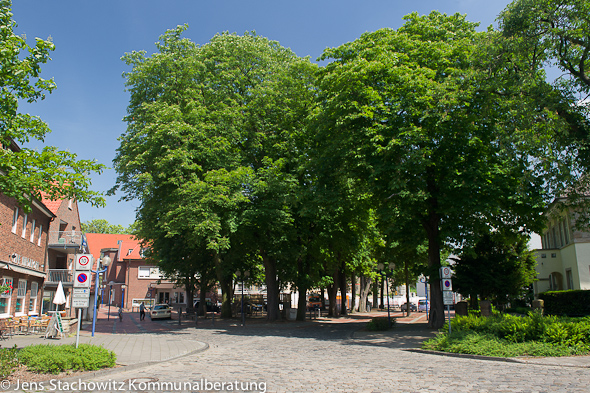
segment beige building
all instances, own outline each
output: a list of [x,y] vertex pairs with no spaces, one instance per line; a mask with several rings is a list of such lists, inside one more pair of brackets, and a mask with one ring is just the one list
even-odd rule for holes
[[[534,290],[535,296],[543,292],[551,290],[566,290],[570,289],[577,290],[590,290],[590,230],[580,230],[574,229],[575,225],[576,214],[570,210],[551,214],[546,231],[541,235],[542,249],[536,250],[537,264],[536,268],[538,281],[534,282]],[[560,203],[558,199],[553,205],[551,212],[557,212],[556,206]]]

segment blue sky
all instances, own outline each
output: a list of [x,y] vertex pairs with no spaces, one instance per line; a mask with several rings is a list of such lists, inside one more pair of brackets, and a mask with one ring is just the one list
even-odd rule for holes
[[[496,18],[509,2],[505,0],[456,0],[407,2],[398,0],[282,1],[253,0],[247,1],[225,0],[212,1],[184,0],[110,0],[94,1],[72,0],[13,0],[13,17],[17,23],[16,34],[26,34],[29,44],[33,46],[35,37],[46,38],[51,37],[56,47],[50,62],[42,67],[42,78],[55,78],[57,89],[42,102],[30,105],[21,105],[20,111],[40,116],[52,130],[45,143],[77,154],[80,158],[95,159],[110,167],[119,143],[117,139],[126,130],[122,119],[126,113],[129,96],[125,89],[122,73],[128,70],[120,58],[124,53],[138,50],[155,51],[154,43],[163,32],[186,22],[190,28],[183,34],[198,44],[204,44],[217,33],[225,31],[241,33],[252,30],[291,49],[299,56],[310,56],[313,61],[326,49],[357,39],[362,33],[386,27],[397,28],[403,23],[402,16],[415,11],[422,14],[435,10],[449,14],[458,13],[467,14],[468,20],[480,22],[480,30],[494,23]],[[106,198],[108,206],[98,209],[84,203],[80,204],[80,220],[105,219],[111,223],[126,226],[134,221],[137,202],[120,203],[118,196]],[[93,189],[104,192],[114,185],[116,173],[111,169],[93,177]]]

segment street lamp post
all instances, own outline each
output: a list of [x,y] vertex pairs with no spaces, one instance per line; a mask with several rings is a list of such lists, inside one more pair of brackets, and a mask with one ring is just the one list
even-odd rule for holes
[[121,309],[123,309],[124,305],[124,297],[126,285],[124,284],[121,285],[122,290],[121,301]]
[[[111,259],[107,256],[103,256],[98,262],[97,271],[91,270],[92,273],[95,273],[95,286],[94,309],[93,316],[92,333],[92,337],[94,337],[96,320],[97,316],[97,300],[99,275],[107,271],[108,267],[111,263]],[[100,269],[100,268],[104,266],[104,269]]]
[[110,287],[109,292],[109,298],[108,311],[108,315],[107,320],[110,320],[110,312],[111,302],[112,290],[114,282],[112,281],[109,282]]
[[241,279],[241,309],[242,325],[244,328],[245,324],[245,319],[244,300],[244,282],[249,276],[249,271],[245,271],[242,275],[241,271],[236,271],[236,276]]
[[[391,327],[390,305],[389,300],[389,283],[387,280],[385,284],[386,285],[387,297],[388,320],[389,327]],[[384,267],[385,267],[383,263],[378,263],[377,267],[380,272],[380,274],[383,274]],[[389,263],[388,266],[390,271],[394,269],[395,268],[395,264],[393,263]],[[390,274],[386,273],[385,272],[385,277],[388,278]]]

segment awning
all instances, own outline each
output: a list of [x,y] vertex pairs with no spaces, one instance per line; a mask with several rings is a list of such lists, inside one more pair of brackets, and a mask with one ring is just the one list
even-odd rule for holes
[[150,285],[150,288],[153,288],[158,290],[167,289],[179,289],[184,290],[184,287],[180,286],[182,287],[177,286],[175,283],[167,283],[155,284],[155,283]]
[[35,270],[20,266],[11,263],[5,262],[1,261],[3,262],[0,262],[0,268],[3,269],[33,276],[44,278],[46,277],[46,274]]

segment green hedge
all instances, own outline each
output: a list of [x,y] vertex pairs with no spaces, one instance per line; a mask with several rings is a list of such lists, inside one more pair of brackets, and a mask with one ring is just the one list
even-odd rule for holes
[[538,295],[540,299],[544,300],[544,311],[546,315],[556,315],[581,316],[590,315],[590,290],[568,290],[566,291],[549,291]]
[[70,370],[98,370],[102,368],[115,367],[116,354],[102,347],[86,344],[80,344],[78,349],[73,345],[35,345],[23,348],[18,354],[18,359],[27,366],[29,370],[41,373],[51,373],[56,374],[63,371]]

